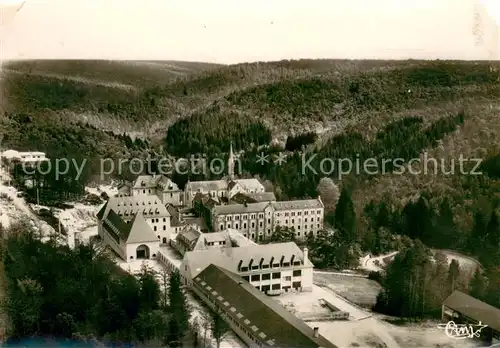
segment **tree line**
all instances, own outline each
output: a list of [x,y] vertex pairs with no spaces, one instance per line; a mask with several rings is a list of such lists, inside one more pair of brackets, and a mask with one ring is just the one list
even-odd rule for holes
[[[5,230],[1,230],[0,247],[2,281],[6,284],[6,295],[2,305],[10,321],[10,343],[29,338],[64,339],[89,343],[97,340],[108,344],[125,343],[148,344],[174,347],[199,345],[199,341],[189,324],[190,310],[178,271],[168,275],[166,271],[160,274],[144,265],[137,277],[125,272],[111,260],[109,252],[97,242],[77,245],[74,250],[57,244],[56,236],[46,243],[40,241],[39,234],[26,224],[16,224]],[[210,331],[214,322],[209,320]]]

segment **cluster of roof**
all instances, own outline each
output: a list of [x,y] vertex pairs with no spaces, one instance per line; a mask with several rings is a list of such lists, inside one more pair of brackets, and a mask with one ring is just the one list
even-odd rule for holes
[[227,229],[223,231],[217,232],[204,233],[199,229],[192,227],[195,225],[188,225],[183,230],[178,233],[175,239],[175,243],[182,245],[183,249],[187,251],[195,251],[208,250],[210,246],[238,247],[251,246],[255,246],[257,244],[244,237],[236,229]]
[[294,347],[313,348],[336,348],[333,344],[320,335],[315,335],[314,330],[278,303],[232,272],[214,264],[210,264],[194,278],[193,286],[206,297],[216,303],[219,308],[223,308],[226,314],[253,336],[263,343],[264,347],[271,347],[290,348]]
[[202,232],[208,231],[208,226],[207,228],[206,221],[201,217],[194,216],[183,214],[186,212],[182,212],[171,204],[166,204],[166,208],[170,215],[170,227],[179,227],[193,225],[199,226]]
[[226,231],[222,232],[204,233],[197,229],[191,226],[187,226],[184,230],[177,234],[175,241],[176,244],[182,245],[184,250],[191,251],[207,250],[209,246],[216,245],[232,246],[232,241],[229,235]]

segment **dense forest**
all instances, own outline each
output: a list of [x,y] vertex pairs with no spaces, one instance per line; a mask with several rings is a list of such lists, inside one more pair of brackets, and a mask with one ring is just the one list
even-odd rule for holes
[[[197,346],[201,343],[189,323],[190,313],[178,271],[168,276],[166,272],[159,274],[145,266],[136,277],[124,271],[112,261],[108,252],[97,243],[78,245],[73,251],[66,246],[58,246],[55,235],[48,243],[42,243],[34,230],[23,223],[2,231],[0,242],[1,269],[0,274],[8,295],[2,305],[9,317],[11,325],[10,342],[14,343],[21,339],[36,337],[50,343],[54,340],[66,340],[67,344],[88,344],[100,342],[108,345],[134,343],[152,346],[185,347]],[[221,334],[220,330],[228,330],[220,324],[220,318],[214,313],[212,318],[207,319],[213,335]]]

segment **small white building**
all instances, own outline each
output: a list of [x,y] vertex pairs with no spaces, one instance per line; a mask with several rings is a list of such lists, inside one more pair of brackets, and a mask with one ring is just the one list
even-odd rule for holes
[[275,295],[293,290],[298,291],[311,291],[313,283],[313,265],[309,259],[307,247],[303,251],[293,242],[235,247],[208,248],[204,250],[186,251],[181,265],[180,272],[186,284],[192,285],[192,280],[204,269],[211,264],[224,268],[240,276],[261,291],[269,295]]
[[36,164],[45,161],[49,161],[45,153],[36,151],[30,152],[20,152],[13,150],[6,150],[1,155],[4,160],[11,161],[18,161],[22,163],[31,164]]

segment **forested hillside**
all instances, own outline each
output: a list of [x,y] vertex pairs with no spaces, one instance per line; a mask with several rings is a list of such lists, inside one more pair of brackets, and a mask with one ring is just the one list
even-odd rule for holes
[[[96,164],[102,156],[128,158],[153,154],[173,156],[206,155],[209,160],[226,152],[231,142],[240,155],[241,176],[257,176],[271,184],[278,198],[286,199],[322,196],[327,206],[327,223],[341,232],[334,237],[325,234],[309,242],[311,253],[322,267],[356,267],[361,251],[377,254],[393,250],[405,250],[383,281],[385,294],[398,294],[394,287],[404,274],[396,267],[407,262],[418,262],[407,266],[417,274],[413,280],[418,283],[435,272],[444,277],[443,269],[431,266],[426,249],[417,240],[429,247],[454,249],[478,257],[484,268],[475,275],[485,283],[480,286],[483,296],[491,302],[491,294],[498,289],[493,281],[500,263],[500,230],[498,219],[500,204],[500,64],[496,62],[412,61],[398,62],[368,61],[301,60],[214,67],[199,72],[199,66],[181,65],[192,71],[176,78],[170,72],[158,73],[149,64],[150,74],[131,72],[131,65],[122,75],[109,64],[93,76],[86,67],[82,73],[44,65],[30,71],[29,62],[21,67],[11,66],[3,73],[4,116],[1,123],[5,146],[46,151],[52,156],[89,157],[94,164],[83,180],[95,179]],[[420,312],[409,310],[421,299],[406,297],[403,304],[387,298],[380,298],[379,307],[392,314],[398,305],[409,315],[433,315],[444,293],[437,294],[434,282],[432,288],[421,290],[434,294],[434,300]],[[375,161],[368,174],[366,170],[341,173],[337,167],[326,171],[322,165],[325,160]],[[182,187],[188,179],[214,179],[221,175],[173,174],[173,179]],[[272,155],[284,150],[286,163],[273,164]],[[262,151],[272,160],[263,165],[255,162]],[[438,167],[431,163],[428,172],[423,171],[425,158],[435,159]],[[338,203],[328,195],[340,189],[343,193]],[[422,172],[410,174],[409,167]],[[466,174],[473,170],[480,175]]]
[[[121,345],[121,342],[142,346],[161,346],[178,347],[181,341],[186,346],[192,346],[193,340],[188,324],[189,314],[184,293],[181,289],[180,277],[160,275],[148,268],[143,268],[140,275],[136,277],[124,271],[111,260],[110,254],[97,244],[80,245],[74,250],[57,245],[55,236],[47,243],[42,243],[36,233],[28,224],[18,224],[7,230],[0,230],[0,250],[2,290],[6,291],[7,297],[2,299],[1,308],[8,316],[10,322],[9,341],[17,347],[18,340],[35,339],[45,346],[57,346],[55,339],[63,339],[62,345],[94,346],[103,344],[107,346]],[[161,285],[157,282],[159,276],[162,280]]]

